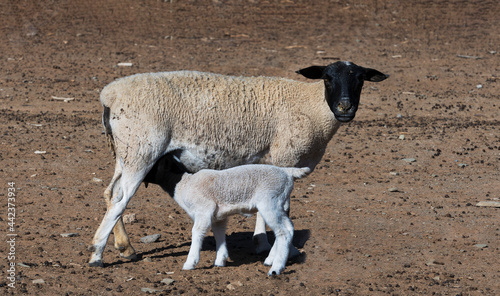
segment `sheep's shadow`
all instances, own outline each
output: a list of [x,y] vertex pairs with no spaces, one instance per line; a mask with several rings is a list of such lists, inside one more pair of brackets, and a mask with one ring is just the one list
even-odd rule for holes
[[[227,261],[227,266],[238,266],[253,263],[259,261],[263,261],[267,256],[267,254],[256,254],[253,242],[253,232],[234,232],[226,237],[226,241],[229,254],[231,261]],[[147,257],[154,259],[158,259],[170,257],[186,257],[189,251],[177,251],[171,252],[171,250],[190,246],[191,241],[180,244],[170,245],[152,249],[148,251],[138,252],[136,258],[130,261],[126,260],[120,260],[110,263],[105,264],[105,266],[112,266],[124,264],[128,262],[140,261]],[[298,248],[303,248],[305,244],[310,237],[310,230],[306,229],[294,231],[293,245]],[[203,239],[202,251],[216,251],[216,244],[213,235],[209,235]],[[300,255],[289,259],[289,263],[304,263],[306,259],[306,255],[303,251]],[[275,239],[273,231],[267,233],[269,242],[273,244]]]
[[[110,263],[104,263],[104,267],[108,267],[134,262],[140,261],[148,257],[153,258],[178,257],[183,256],[187,256],[188,252],[186,251],[177,252],[171,253],[165,253],[167,250],[179,248],[187,246],[190,246],[190,242],[186,242],[182,244],[170,245],[158,248],[150,249],[152,250],[137,253],[135,258],[130,260],[124,259],[120,259],[114,262]],[[160,255],[152,255],[154,254],[158,254],[161,253],[164,253]]]

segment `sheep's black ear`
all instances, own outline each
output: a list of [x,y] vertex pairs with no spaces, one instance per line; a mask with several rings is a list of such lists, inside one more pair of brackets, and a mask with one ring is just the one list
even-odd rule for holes
[[365,69],[365,79],[366,81],[377,82],[383,81],[389,77],[389,75],[384,74],[374,69],[366,68]]
[[323,78],[323,74],[326,67],[327,66],[313,66],[306,68],[296,71],[296,73],[300,74],[307,78],[312,79],[321,79]]

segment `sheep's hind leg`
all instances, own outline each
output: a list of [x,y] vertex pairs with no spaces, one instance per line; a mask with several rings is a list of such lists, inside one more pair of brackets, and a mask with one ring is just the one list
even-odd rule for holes
[[[134,260],[137,258],[135,250],[130,243],[129,238],[125,230],[123,220],[121,215],[113,230],[114,236],[114,248],[120,251],[120,256],[127,259]],[[104,193],[104,197],[106,201],[107,207],[109,209],[111,205],[111,200],[114,195],[122,194],[120,192],[121,166],[119,162],[117,161],[115,169],[115,173],[108,187]]]
[[145,175],[146,170],[142,170],[138,172],[133,171],[123,172],[118,183],[119,185],[114,186],[115,191],[119,187],[120,189],[114,193],[113,199],[111,199],[110,204],[102,221],[94,236],[91,247],[92,253],[89,263],[89,266],[103,266],[102,257],[103,252],[110,233],[113,229],[123,213],[130,199],[134,194],[140,185]]

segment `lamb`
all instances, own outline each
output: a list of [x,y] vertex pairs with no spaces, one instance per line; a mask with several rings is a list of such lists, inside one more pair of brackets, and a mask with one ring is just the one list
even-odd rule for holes
[[[325,66],[313,66],[296,71],[307,78],[322,80],[314,84],[273,77],[237,77],[190,71],[137,74],[114,81],[103,89],[100,99],[104,107],[103,124],[116,159],[114,175],[104,194],[107,205],[107,210],[90,246],[92,253],[89,266],[102,266],[102,254],[110,232],[114,227],[115,245],[123,258],[135,259],[135,252],[125,231],[121,217],[129,201],[142,182],[160,184],[164,181],[163,157],[169,154],[175,156],[189,173],[193,173],[203,169],[225,169],[245,164],[263,163],[284,167],[308,167],[312,172],[321,159],[328,143],[343,122],[349,122],[355,117],[364,81],[378,82],[385,80],[388,76],[374,69],[362,67],[350,62],[338,62]],[[254,238],[257,243],[257,251],[269,250],[264,223],[258,213]]]
[[270,165],[254,164],[240,166],[224,170],[215,170],[203,169],[194,174],[185,173],[176,163],[173,157],[169,155],[167,159],[168,173],[165,188],[178,204],[187,212],[194,222],[192,230],[192,244],[186,261],[182,269],[187,270],[194,269],[198,262],[203,239],[211,226],[216,242],[217,254],[214,266],[225,266],[228,256],[228,251],[226,245],[225,231],[228,217],[235,214],[249,215],[259,211],[265,221],[275,233],[276,240],[264,264],[272,266],[267,275],[278,275],[284,270],[293,236],[293,224],[286,213],[289,207],[294,178],[302,178],[310,172],[310,168],[282,168]]

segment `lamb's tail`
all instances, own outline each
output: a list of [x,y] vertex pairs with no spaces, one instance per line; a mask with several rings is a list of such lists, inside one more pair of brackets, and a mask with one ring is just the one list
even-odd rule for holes
[[309,167],[297,168],[291,167],[289,168],[283,168],[287,174],[288,174],[294,178],[297,179],[302,178],[311,173],[311,169]]
[[112,130],[109,122],[110,116],[110,108],[104,105],[104,109],[102,117],[102,121],[107,139],[108,143],[108,147],[109,147],[113,154],[113,157],[116,157],[114,146],[114,141],[112,133]]

